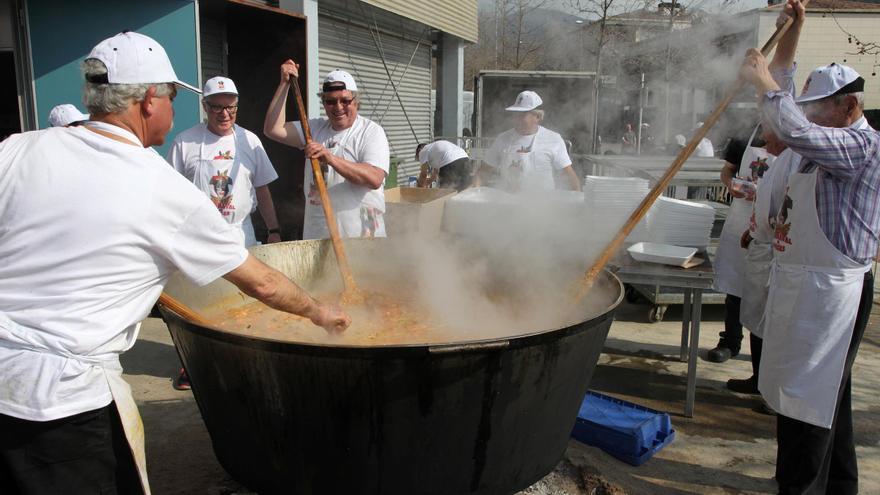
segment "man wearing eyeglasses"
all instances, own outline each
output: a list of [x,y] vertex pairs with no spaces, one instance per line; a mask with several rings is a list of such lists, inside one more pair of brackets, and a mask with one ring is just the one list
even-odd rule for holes
[[[335,70],[325,77],[320,95],[327,118],[309,119],[313,142],[306,144],[299,122],[286,122],[285,105],[292,77],[298,77],[298,65],[290,59],[281,65],[281,81],[270,104],[264,124],[264,133],[271,139],[304,150],[307,159],[315,158],[320,161],[340,233],[344,237],[385,237],[384,217],[385,203],[383,183],[389,168],[389,146],[384,130],[376,123],[358,114],[358,89],[354,79],[347,71]],[[306,197],[303,239],[329,238],[329,234],[325,217],[308,159],[305,164],[304,192]]]
[[208,80],[203,87],[203,106],[207,116],[207,121],[182,132],[176,137],[167,155],[167,160],[179,172],[192,182],[210,198],[226,221],[238,227],[242,243],[247,247],[258,244],[250,218],[252,212],[258,208],[268,230],[267,243],[279,242],[281,237],[273,201],[268,185],[278,177],[259,138],[253,133],[235,124],[239,100],[236,86],[231,79],[218,76]]

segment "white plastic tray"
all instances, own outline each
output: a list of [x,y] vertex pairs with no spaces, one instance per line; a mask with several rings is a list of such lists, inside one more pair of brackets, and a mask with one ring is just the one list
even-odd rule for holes
[[639,242],[629,247],[628,251],[633,258],[639,261],[664,264],[682,267],[686,265],[697,252],[696,248],[683,247],[671,245],[646,242]]

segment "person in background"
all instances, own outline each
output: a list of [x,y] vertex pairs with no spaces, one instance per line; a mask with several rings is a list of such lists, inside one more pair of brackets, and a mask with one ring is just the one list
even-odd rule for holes
[[51,127],[63,127],[80,125],[84,122],[89,120],[89,115],[81,113],[73,104],[61,104],[52,108],[47,119]]
[[53,128],[13,135],[0,145],[0,221],[5,233],[0,238],[0,399],[0,493],[31,495],[49,494],[150,493],[145,462],[143,428],[132,393],[124,378],[118,356],[136,344],[140,321],[145,318],[171,275],[178,271],[201,287],[223,276],[243,292],[276,309],[304,316],[330,332],[343,331],[351,320],[339,307],[318,302],[285,276],[252,257],[235,237],[235,227],[225,222],[207,197],[173,169],[150,147],[163,144],[173,122],[173,101],[179,86],[199,92],[178,80],[163,47],[147,36],[125,31],[96,45],[83,63],[84,101],[92,117],[83,126]]
[[[739,182],[741,176],[748,176],[751,183],[755,185],[775,158],[775,154],[764,148],[759,136],[759,126],[754,126],[750,136],[747,140],[732,139],[724,151],[724,165],[721,172],[721,181],[727,188],[732,198],[720,236],[719,243],[713,262],[716,275],[713,289],[725,295],[725,324],[717,346],[708,352],[707,359],[712,362],[721,363],[739,354],[743,336],[742,325],[740,321],[740,304],[742,293],[742,280],[745,251],[740,244],[742,234],[748,227],[754,195],[735,187],[734,178]],[[752,175],[751,171],[753,166],[763,167]]]
[[250,217],[251,213],[258,209],[268,230],[267,243],[280,242],[281,234],[270,190],[268,184],[277,179],[277,174],[259,138],[252,132],[236,124],[239,97],[236,86],[231,79],[219,76],[210,79],[204,83],[202,104],[207,116],[207,121],[181,132],[174,140],[165,158],[176,170],[193,183],[210,198],[226,221],[239,229],[239,239],[246,248],[258,244]]
[[[698,144],[694,152],[695,156],[700,157],[714,157],[714,148],[712,143],[707,137],[703,137]],[[699,121],[694,128],[692,133],[696,133],[696,131],[703,127],[704,123]]]
[[451,188],[460,191],[466,188],[471,183],[470,168],[470,160],[467,154],[463,149],[448,141],[440,140],[428,144],[422,143],[417,146],[415,157],[422,164],[417,187],[429,187],[435,181],[440,188]]
[[[727,248],[734,263],[728,263],[729,278],[734,282],[729,285],[739,289],[739,294],[727,293],[725,329],[717,347],[709,352],[709,361],[720,362],[738,354],[742,338],[743,325],[749,329],[749,341],[752,375],[745,379],[729,379],[726,386],[735,393],[758,394],[758,382],[763,345],[761,320],[764,313],[772,252],[771,212],[778,210],[781,200],[778,185],[790,171],[791,163],[800,160],[766,125],[760,125],[760,135],[767,156],[763,157],[744,142],[734,139],[725,149],[726,161],[721,178],[734,197],[733,202],[740,206],[743,200],[749,199],[746,224],[737,223],[729,232],[725,223],[725,233],[729,234]],[[769,68],[778,84],[794,94],[795,54],[798,42],[798,34],[804,18],[799,18],[794,29],[790,29],[779,41]],[[757,186],[755,194],[744,194],[738,191],[733,181],[737,176],[746,178]],[[728,157],[737,152],[754,155],[754,159],[741,161],[741,167],[733,168]],[[787,22],[790,16],[783,9],[776,20],[777,27]],[[765,403],[758,410],[772,413]],[[720,256],[716,251],[716,271]]]
[[635,132],[631,123],[627,123],[626,126],[625,131],[621,139],[621,154],[635,154],[636,150],[636,143],[637,137]]
[[562,173],[571,190],[581,191],[581,183],[573,168],[565,143],[559,134],[540,125],[544,118],[544,110],[540,108],[543,102],[539,95],[532,91],[523,91],[518,95],[514,104],[505,110],[514,114],[514,128],[504,132],[497,137],[488,151],[481,167],[475,177],[475,186],[479,186],[497,174],[501,174],[500,187],[510,192],[525,191],[549,191],[555,189],[554,172],[558,171]]
[[298,64],[288,59],[281,66],[281,79],[268,109],[264,124],[264,133],[271,139],[287,145],[303,149],[306,155],[304,189],[306,199],[303,239],[329,238],[329,232],[309,159],[318,159],[327,170],[323,173],[341,237],[385,237],[384,213],[385,209],[384,180],[390,168],[389,144],[384,131],[380,125],[358,114],[359,105],[357,84],[348,71],[332,70],[323,81],[322,90],[319,94],[328,118],[309,119],[313,142],[307,145],[299,122],[286,122],[285,107],[292,77],[298,77]]
[[[238,240],[246,247],[258,245],[250,215],[258,208],[268,231],[267,244],[281,241],[280,231],[273,200],[268,185],[278,177],[259,138],[252,132],[235,124],[238,108],[239,97],[236,86],[231,79],[218,76],[207,80],[203,86],[202,103],[208,120],[182,132],[175,138],[166,156],[167,161],[180,173],[199,188],[212,202],[226,221],[237,228],[236,232]],[[173,385],[177,390],[188,390],[192,387],[185,369],[181,368]]]
[[[880,134],[869,126],[863,114],[865,81],[853,68],[835,63],[812,70],[797,100],[774,81],[765,57],[758,51],[750,48],[740,69],[740,76],[756,88],[763,120],[788,147],[802,157],[784,181],[784,197],[776,218],[773,246],[775,250],[764,318],[764,338],[758,389],[777,415],[777,456],[776,477],[781,493],[829,493],[846,495],[858,493],[858,472],[851,404],[851,370],[871,312],[874,279],[870,270],[880,234]],[[804,17],[804,7],[799,0],[789,0],[784,9],[798,19]],[[791,28],[801,32],[798,22]]]

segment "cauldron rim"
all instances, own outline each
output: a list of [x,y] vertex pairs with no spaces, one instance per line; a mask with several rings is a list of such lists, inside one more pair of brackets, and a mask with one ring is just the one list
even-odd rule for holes
[[201,336],[228,343],[271,352],[294,353],[300,354],[349,356],[353,355],[374,356],[379,353],[384,356],[399,354],[452,352],[457,351],[480,350],[499,347],[512,348],[524,347],[540,343],[547,339],[561,337],[560,331],[563,335],[574,331],[583,326],[593,326],[602,320],[611,316],[613,311],[621,302],[624,296],[623,285],[618,277],[606,269],[605,272],[610,279],[616,282],[619,297],[592,318],[565,326],[508,336],[474,340],[455,341],[439,343],[420,343],[376,345],[337,344],[281,340],[258,336],[246,335],[214,327],[201,326],[187,321],[175,312],[163,306],[159,306],[164,318],[178,319],[186,329]]

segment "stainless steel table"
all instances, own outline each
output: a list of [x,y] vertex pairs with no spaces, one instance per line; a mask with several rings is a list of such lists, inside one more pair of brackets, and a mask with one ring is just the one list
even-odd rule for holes
[[700,253],[707,258],[701,265],[688,269],[651,263],[638,262],[627,256],[616,265],[616,274],[623,283],[653,285],[684,289],[680,359],[687,362],[687,381],[684,413],[686,417],[693,417],[695,397],[696,373],[703,292],[712,289],[714,274],[713,268],[707,254]]

